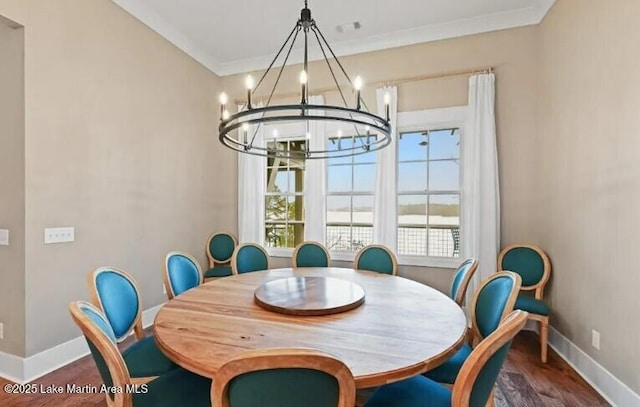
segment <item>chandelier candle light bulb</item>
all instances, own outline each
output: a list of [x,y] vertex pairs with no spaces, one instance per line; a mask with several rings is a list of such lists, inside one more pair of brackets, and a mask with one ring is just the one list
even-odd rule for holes
[[307,86],[308,78],[307,73],[304,69],[300,74],[299,79],[302,88],[301,90],[302,94],[302,98],[301,103],[306,105],[307,101]]
[[361,110],[361,93],[362,83],[363,85],[362,79],[360,76],[356,76],[355,80],[354,81],[354,87],[356,91],[356,108],[357,110]]
[[386,121],[389,122],[390,118],[390,105],[391,97],[389,93],[390,92],[385,92],[384,96],[384,100],[386,117]]
[[226,93],[222,92],[219,96],[219,101],[221,105],[221,109],[220,112],[221,116],[221,120],[225,119],[224,118],[224,113],[226,110],[226,105],[228,101],[228,97],[227,97]]
[[254,81],[252,76],[251,75],[247,75],[245,83],[246,83],[247,91],[247,109],[252,109],[252,92],[254,85]]
[[247,148],[248,130],[249,128],[248,122],[247,124],[246,122],[242,124],[243,137],[244,145],[245,143],[245,148]]
[[343,134],[341,129],[339,129],[337,133],[338,143],[338,150],[341,150],[341,141]]

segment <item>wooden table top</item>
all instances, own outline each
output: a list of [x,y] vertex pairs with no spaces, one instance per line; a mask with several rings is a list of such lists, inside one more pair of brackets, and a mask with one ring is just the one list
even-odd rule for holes
[[365,292],[360,286],[353,282],[343,279],[321,276],[298,276],[271,280],[261,285],[255,290],[254,295],[255,302],[261,307],[274,312],[296,315],[329,315],[344,312],[359,307],[365,300]]
[[[437,366],[451,356],[462,343],[466,329],[466,318],[461,308],[447,296],[432,288],[408,279],[377,273],[338,268],[289,268],[241,274],[211,281],[178,296],[165,304],[157,314],[153,329],[156,341],[163,352],[180,366],[203,376],[212,378],[223,363],[245,351],[278,347],[302,347],[319,349],[340,358],[352,371],[358,388],[374,387],[411,377]],[[357,283],[366,291],[366,301],[362,306],[346,312],[323,316],[304,316],[279,314],[263,309],[254,302],[254,290],[266,281],[297,276],[320,276],[338,278]]]

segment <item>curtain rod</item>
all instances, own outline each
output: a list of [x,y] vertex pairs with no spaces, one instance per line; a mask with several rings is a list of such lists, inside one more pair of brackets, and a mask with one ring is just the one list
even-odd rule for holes
[[[383,80],[367,83],[368,86],[388,86],[420,81],[446,78],[479,74],[485,74],[492,73],[495,69],[490,66],[467,70],[455,71],[444,73],[425,75],[408,76],[391,80]],[[332,88],[326,87],[327,88],[309,89],[308,93],[311,95],[323,94],[337,91],[337,88],[333,87]],[[278,99],[282,98],[295,97],[299,96],[299,92],[292,92],[288,93],[276,94],[272,97]],[[269,95],[262,95],[252,98],[256,101],[263,99],[267,99]],[[246,103],[246,100],[235,99],[235,104],[239,104]],[[339,88],[348,88],[344,85]]]

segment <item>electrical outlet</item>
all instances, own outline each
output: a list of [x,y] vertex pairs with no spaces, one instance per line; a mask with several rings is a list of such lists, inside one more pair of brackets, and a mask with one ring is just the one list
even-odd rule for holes
[[0,229],[0,246],[8,246],[9,244],[9,230],[7,229]]
[[600,350],[600,334],[598,331],[594,330],[592,330],[592,346],[598,350]]
[[4,334],[3,323],[0,323],[0,340],[4,339]]

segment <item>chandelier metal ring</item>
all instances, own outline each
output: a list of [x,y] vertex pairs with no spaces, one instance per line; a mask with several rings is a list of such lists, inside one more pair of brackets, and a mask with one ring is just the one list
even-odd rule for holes
[[[389,115],[390,98],[385,94],[386,119],[362,109],[367,107],[361,97],[362,80],[359,76],[352,81],[315,22],[305,0],[305,8],[301,10],[300,18],[255,87],[252,76],[247,76],[247,98],[246,109],[231,115],[226,108],[227,98],[225,93],[221,94],[221,121],[219,127],[219,141],[225,146],[238,152],[267,157],[290,157],[310,159],[320,159],[358,155],[381,149],[391,144],[391,127]],[[316,39],[344,106],[308,104],[308,32],[315,34],[311,37]],[[300,104],[270,105],[271,101],[288,60],[300,32],[304,32],[304,50],[303,69],[300,73],[301,97]],[[304,122],[306,131],[299,135],[306,135],[307,141],[304,150],[292,150],[280,149],[276,140],[272,140],[270,148],[266,143],[255,143],[256,136],[261,126]],[[342,123],[353,128],[354,133],[348,133],[344,139],[352,139],[353,143],[342,143],[342,129],[338,130],[338,135],[328,137],[326,132],[313,136],[337,142],[337,148],[332,149],[327,147],[312,149],[310,141],[310,124],[319,121],[330,123]],[[253,107],[252,96],[267,76],[284,50],[288,50],[283,61],[264,107]],[[327,51],[348,82],[355,92],[355,108],[350,108],[348,104],[328,55]],[[248,135],[250,127],[252,134]]]

